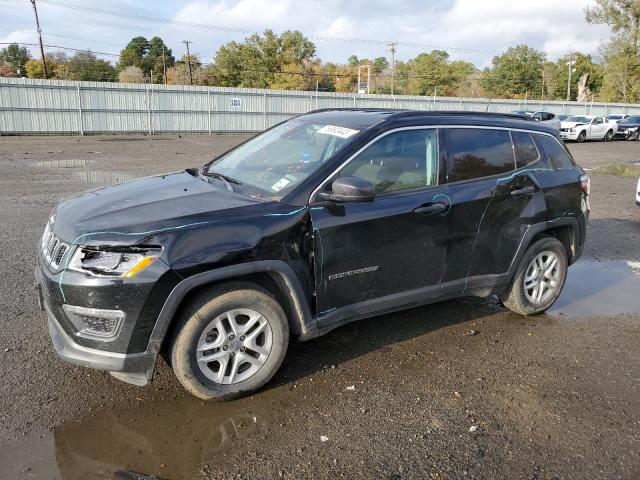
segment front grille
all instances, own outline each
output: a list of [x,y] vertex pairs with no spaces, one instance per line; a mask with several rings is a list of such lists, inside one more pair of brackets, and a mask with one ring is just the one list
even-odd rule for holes
[[47,224],[41,242],[41,253],[45,264],[56,270],[59,269],[66,254],[69,250],[69,245],[61,241],[53,232],[53,224],[54,218],[52,217]]

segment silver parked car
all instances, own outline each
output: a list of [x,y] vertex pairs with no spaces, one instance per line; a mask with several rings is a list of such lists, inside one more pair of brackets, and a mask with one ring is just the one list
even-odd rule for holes
[[517,111],[513,111],[512,113],[523,115],[531,117],[535,120],[559,131],[561,122],[554,113],[547,112],[543,111],[527,110],[521,110]]

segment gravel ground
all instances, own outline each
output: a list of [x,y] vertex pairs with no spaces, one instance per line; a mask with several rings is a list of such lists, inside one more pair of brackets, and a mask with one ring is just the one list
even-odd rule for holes
[[[640,479],[640,303],[635,299],[640,289],[640,210],[633,204],[636,179],[593,175],[592,215],[583,260],[570,271],[567,287],[556,307],[546,315],[524,318],[511,314],[493,300],[462,299],[357,322],[308,343],[293,343],[281,371],[264,391],[245,399],[224,404],[202,402],[187,396],[164,363],[159,366],[154,383],[142,389],[121,383],[106,374],[59,362],[50,344],[33,288],[35,245],[52,207],[64,197],[88,188],[138,176],[196,166],[247,137],[222,135],[177,137],[0,137],[0,279],[0,326],[0,478],[112,478],[117,470],[128,470],[165,478],[425,478]],[[633,142],[570,144],[577,161],[587,168],[640,160],[640,144]]]

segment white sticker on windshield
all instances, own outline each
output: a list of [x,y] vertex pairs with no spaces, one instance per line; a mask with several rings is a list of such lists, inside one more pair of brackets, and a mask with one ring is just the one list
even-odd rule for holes
[[271,189],[276,192],[277,192],[285,188],[291,182],[289,179],[285,178],[281,178],[278,182],[271,186]]
[[317,131],[318,134],[325,134],[339,137],[345,139],[349,138],[355,134],[359,133],[359,130],[355,130],[344,127],[337,126],[331,125],[326,125]]

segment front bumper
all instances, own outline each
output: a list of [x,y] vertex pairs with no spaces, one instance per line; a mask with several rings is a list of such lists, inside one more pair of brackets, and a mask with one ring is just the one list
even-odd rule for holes
[[[173,285],[166,277],[171,275],[164,263],[156,262],[134,282],[127,283],[120,279],[95,279],[77,272],[66,271],[64,278],[61,272],[53,272],[43,264],[39,255],[38,265],[34,271],[40,306],[47,314],[47,324],[54,348],[61,359],[76,365],[108,371],[121,380],[138,385],[144,385],[152,379],[158,349],[149,347],[149,334],[155,323],[166,298],[165,289],[170,291]],[[62,307],[63,304],[95,308],[119,308],[126,312],[123,326],[116,337],[107,341],[82,337],[75,329]]]
[[632,130],[618,130],[614,135],[613,139],[627,139],[634,138],[637,132],[638,131]]
[[53,312],[52,299],[45,285],[45,281],[40,267],[36,267],[35,272],[36,283],[41,309],[47,314],[47,326],[55,351],[61,359],[72,364],[90,368],[110,371],[115,376],[120,379],[138,385],[144,385],[152,379],[156,356],[154,352],[145,351],[141,353],[124,353],[112,352],[80,345],[63,329],[60,322]]
[[579,133],[580,132],[574,132],[576,133],[570,132],[560,131],[560,137],[564,140],[569,140],[576,141],[578,137]]

